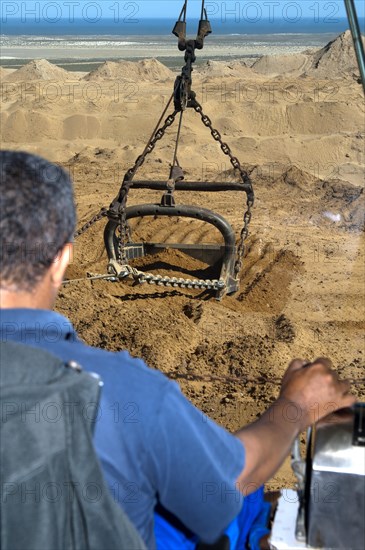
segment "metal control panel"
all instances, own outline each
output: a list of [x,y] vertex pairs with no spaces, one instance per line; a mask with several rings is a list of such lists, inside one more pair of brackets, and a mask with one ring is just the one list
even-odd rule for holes
[[312,461],[312,465],[307,482],[307,530],[307,542],[310,547],[361,550],[365,548],[365,414],[365,403],[359,403],[352,408],[339,411],[318,424],[315,431]]

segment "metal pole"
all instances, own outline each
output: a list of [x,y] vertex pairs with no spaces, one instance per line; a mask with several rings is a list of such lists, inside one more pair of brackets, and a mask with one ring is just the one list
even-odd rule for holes
[[362,83],[365,95],[365,56],[361,33],[360,29],[355,5],[354,0],[344,0],[351,32],[353,40],[361,78]]

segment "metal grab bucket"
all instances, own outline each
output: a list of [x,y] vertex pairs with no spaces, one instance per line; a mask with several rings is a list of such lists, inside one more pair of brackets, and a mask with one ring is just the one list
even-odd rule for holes
[[[151,216],[185,217],[194,219],[211,224],[222,234],[224,245],[207,244],[163,243],[127,243],[122,247],[127,260],[143,257],[149,254],[154,254],[170,248],[179,250],[210,265],[221,263],[220,272],[220,280],[224,281],[224,287],[216,292],[219,300],[223,295],[235,292],[238,288],[238,282],[234,275],[234,269],[236,250],[235,235],[233,229],[225,218],[205,208],[184,205],[172,206],[163,206],[159,204],[143,204],[126,208],[126,219]],[[118,261],[118,240],[116,234],[119,225],[117,221],[109,220],[104,230],[104,241],[109,261]]]

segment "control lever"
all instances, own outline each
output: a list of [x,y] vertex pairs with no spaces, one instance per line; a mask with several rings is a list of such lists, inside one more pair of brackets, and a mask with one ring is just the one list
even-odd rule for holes
[[[306,471],[306,461],[302,458],[300,450],[300,434],[293,445],[291,456],[291,466],[297,481],[296,487],[299,501],[299,506],[296,524],[295,534],[297,539],[302,542],[306,541],[305,516],[305,493]],[[311,429],[309,428],[307,432],[307,441],[310,441],[310,437]]]

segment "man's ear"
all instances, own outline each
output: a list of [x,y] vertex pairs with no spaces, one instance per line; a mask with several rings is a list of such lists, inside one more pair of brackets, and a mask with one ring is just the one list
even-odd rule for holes
[[50,275],[52,283],[55,287],[59,288],[63,282],[65,272],[69,264],[73,258],[73,243],[66,243],[57,256],[53,262],[50,268]]

